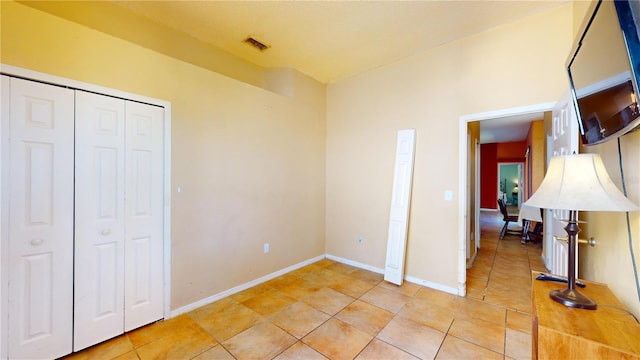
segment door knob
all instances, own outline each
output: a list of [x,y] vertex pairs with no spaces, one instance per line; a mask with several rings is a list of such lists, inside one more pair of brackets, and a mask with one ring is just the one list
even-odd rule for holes
[[39,238],[35,238],[37,239],[32,239],[30,242],[30,244],[34,246],[38,246],[42,244],[44,242],[43,239]]
[[110,234],[111,232],[111,230],[109,229],[104,229],[99,233],[103,236],[106,236]]

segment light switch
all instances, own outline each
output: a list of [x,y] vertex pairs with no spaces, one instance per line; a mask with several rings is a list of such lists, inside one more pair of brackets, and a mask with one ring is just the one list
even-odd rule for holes
[[453,199],[453,192],[450,190],[446,190],[444,194],[444,197],[445,201],[452,201]]

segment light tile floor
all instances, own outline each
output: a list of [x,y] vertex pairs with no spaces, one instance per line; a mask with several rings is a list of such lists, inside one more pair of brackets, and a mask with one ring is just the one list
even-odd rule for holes
[[255,287],[177,317],[143,327],[65,358],[70,359],[198,359],[503,359],[527,359],[531,357],[531,270],[545,271],[537,245],[522,245],[519,238],[510,235],[499,241],[498,236],[502,221],[496,212],[483,212],[481,219],[481,248],[472,268],[467,271],[467,297],[460,297],[407,282],[400,287],[384,282],[382,275],[325,259]]

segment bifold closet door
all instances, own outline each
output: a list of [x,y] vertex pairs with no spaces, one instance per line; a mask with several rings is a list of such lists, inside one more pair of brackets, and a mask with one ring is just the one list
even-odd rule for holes
[[162,318],[164,309],[163,238],[163,173],[164,109],[156,106],[9,77],[1,76],[2,104],[1,130],[2,142],[2,257],[7,260],[6,288],[7,323],[5,336],[9,358],[46,359],[58,358]]
[[10,93],[8,105],[4,101],[2,106],[9,106],[9,117],[2,116],[3,134],[9,134],[9,139],[3,139],[3,160],[8,159],[9,167],[3,165],[3,170],[10,173],[3,178],[8,180],[8,274],[9,287],[8,298],[8,358],[37,359],[56,358],[72,352],[73,290],[73,215],[74,97],[73,90],[2,76],[2,90],[5,94]]
[[163,108],[85,92],[76,91],[76,222],[74,352],[162,318],[163,314],[163,186]]
[[74,306],[74,352],[121,334],[124,332],[124,289],[125,275],[124,266],[125,214],[124,207],[125,185],[125,100],[81,91],[76,91],[76,123],[75,138],[76,168],[75,172],[76,182],[75,208],[76,212],[75,233],[75,283]]
[[128,331],[163,318],[163,253],[163,172],[164,108],[135,102],[127,101],[125,105],[126,132],[125,147],[125,192],[126,196],[125,209],[125,318],[124,330]]

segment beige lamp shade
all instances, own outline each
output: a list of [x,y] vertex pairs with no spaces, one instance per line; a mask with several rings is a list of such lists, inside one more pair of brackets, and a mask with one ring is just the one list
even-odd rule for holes
[[531,206],[540,208],[562,210],[597,211],[635,211],[640,208],[626,198],[611,180],[601,159],[598,154],[575,154],[558,156],[552,158],[547,172],[539,188],[525,204]]

